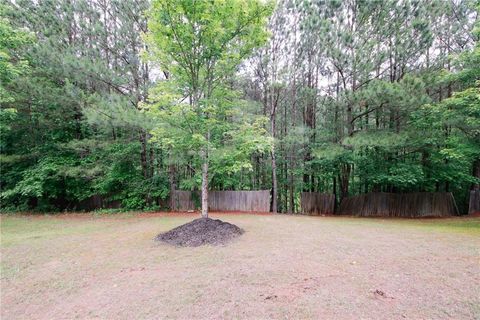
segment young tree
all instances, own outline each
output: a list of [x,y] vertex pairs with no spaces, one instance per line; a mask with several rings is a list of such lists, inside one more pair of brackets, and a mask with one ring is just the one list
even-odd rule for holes
[[[202,216],[208,217],[208,193],[209,165],[216,147],[225,142],[229,135],[236,138],[233,134],[236,115],[231,111],[236,99],[229,87],[228,80],[235,72],[240,63],[257,47],[267,40],[266,21],[272,10],[272,4],[256,0],[199,1],[191,0],[174,1],[170,0],[154,0],[150,11],[148,40],[152,47],[154,61],[158,62],[161,69],[167,73],[170,84],[166,86],[161,84],[160,94],[157,114],[169,128],[175,127],[177,135],[174,139],[173,147],[189,147],[201,160],[202,194],[201,198]],[[169,91],[176,94],[168,95]]]

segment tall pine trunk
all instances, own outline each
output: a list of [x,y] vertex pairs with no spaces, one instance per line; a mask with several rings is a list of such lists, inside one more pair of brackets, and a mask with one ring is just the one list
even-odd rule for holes
[[[473,171],[472,173],[475,178],[480,179],[480,159],[476,159],[473,164]],[[480,185],[479,183],[475,183],[474,185],[473,183],[473,190],[480,190]]]
[[[277,201],[278,195],[277,177],[276,168],[277,170],[276,160],[275,147],[273,144],[271,153],[272,163],[272,212],[276,213],[277,211]],[[274,140],[275,138],[275,126],[276,128],[275,119],[275,112],[276,111],[272,110],[271,117],[271,124],[272,136]],[[275,140],[274,143],[275,145]]]
[[170,205],[169,203],[170,209],[172,211],[177,207],[176,204],[175,194],[176,186],[176,182],[175,178],[176,172],[175,164],[171,163],[169,166],[169,170],[170,190]]
[[139,135],[139,139],[141,146],[140,158],[141,162],[142,173],[145,179],[149,178],[148,177],[148,173],[147,154],[147,139],[146,134],[144,130],[140,130]]

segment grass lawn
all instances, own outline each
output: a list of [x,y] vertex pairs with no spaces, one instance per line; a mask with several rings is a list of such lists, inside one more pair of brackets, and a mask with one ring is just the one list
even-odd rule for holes
[[108,215],[75,214],[52,216],[1,216],[1,319],[156,319],[163,318],[196,319],[240,318],[253,319],[273,318],[278,319],[302,318],[323,319],[476,319],[480,318],[480,218],[401,220],[273,215],[217,214],[211,215],[242,227],[247,232],[231,244],[219,247],[177,248],[152,241],[157,234],[189,221],[198,215],[124,214]]

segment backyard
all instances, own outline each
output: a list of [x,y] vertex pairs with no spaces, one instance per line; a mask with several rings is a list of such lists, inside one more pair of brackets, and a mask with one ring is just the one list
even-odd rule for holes
[[212,319],[225,318],[329,318],[344,319],[359,318],[472,319],[480,317],[480,218],[421,219],[378,219],[281,215],[227,214],[213,213],[211,217],[234,223],[245,230],[244,234],[227,245],[180,248],[152,241],[156,235],[198,217],[194,214],[95,214],[23,215],[1,216],[1,319],[35,319],[110,318],[123,319],[146,318]]

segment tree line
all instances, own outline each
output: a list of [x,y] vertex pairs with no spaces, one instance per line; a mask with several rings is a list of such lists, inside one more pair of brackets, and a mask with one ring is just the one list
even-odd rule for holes
[[[3,210],[74,210],[93,195],[119,202],[124,209],[156,209],[169,206],[168,198],[172,190],[271,190],[273,212],[298,212],[301,191],[334,193],[338,201],[348,196],[375,191],[393,192],[444,191],[453,193],[462,212],[468,202],[468,191],[480,185],[480,65],[478,1],[311,1],[281,0],[276,3],[251,0],[210,1],[126,0],[50,0],[46,1],[13,1],[0,6],[1,201]],[[200,203],[207,201],[205,191]]]

